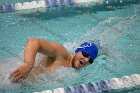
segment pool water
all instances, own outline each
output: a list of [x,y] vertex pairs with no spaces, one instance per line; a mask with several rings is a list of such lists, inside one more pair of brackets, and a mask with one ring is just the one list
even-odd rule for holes
[[[22,92],[31,93],[36,91],[40,91],[62,87],[66,87],[70,85],[74,86],[83,83],[87,83],[93,81],[98,81],[104,79],[110,79],[114,77],[120,77],[126,75],[130,75],[136,73],[140,73],[140,30],[139,32],[140,26],[140,3],[136,4],[132,4],[120,6],[101,6],[79,7],[70,7],[58,9],[54,8],[45,10],[47,12],[41,12],[37,13],[33,12],[35,10],[6,13],[0,14],[0,59],[0,93],[17,93]],[[10,72],[14,70],[23,63],[23,50],[27,39],[32,37],[44,39],[50,41],[57,42],[63,45],[67,48],[69,52],[74,53],[75,48],[80,44],[85,41],[91,40],[100,43],[100,48],[104,54],[98,56],[92,65],[86,66],[85,68],[78,70],[72,68],[68,68],[60,67],[55,73],[47,75],[41,75],[35,83],[30,83],[32,82],[25,81],[19,84],[12,84],[8,78]],[[36,64],[43,55],[39,54],[38,55],[36,60]],[[126,92],[133,93],[140,92],[139,90],[135,90],[131,91]],[[0,1],[0,5],[4,3],[4,1]]]

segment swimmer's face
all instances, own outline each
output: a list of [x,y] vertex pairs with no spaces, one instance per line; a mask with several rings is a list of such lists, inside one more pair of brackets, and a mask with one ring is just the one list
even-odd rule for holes
[[74,58],[73,67],[78,69],[87,65],[87,64],[91,64],[92,61],[93,63],[93,60],[91,60],[90,55],[89,57],[86,53],[82,52],[78,52],[78,54],[77,52]]

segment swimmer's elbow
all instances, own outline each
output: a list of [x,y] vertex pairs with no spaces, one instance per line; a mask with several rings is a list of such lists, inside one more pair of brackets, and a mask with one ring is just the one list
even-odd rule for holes
[[37,38],[30,38],[27,40],[27,44],[31,44],[29,45],[34,44],[38,45],[39,43],[39,39]]
[[36,38],[30,38],[26,41],[29,42],[36,42],[40,39]]
[[27,48],[32,47],[34,49],[38,50],[40,46],[39,43],[39,39],[37,38],[29,38],[26,43],[26,46]]

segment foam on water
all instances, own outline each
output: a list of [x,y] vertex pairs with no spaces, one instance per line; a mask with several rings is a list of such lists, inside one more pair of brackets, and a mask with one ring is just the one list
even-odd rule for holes
[[80,45],[75,42],[71,43],[73,42],[67,42],[63,44],[66,49],[71,53],[74,53],[76,48]]
[[[75,69],[66,67],[62,67],[58,68],[58,69],[55,73],[49,74],[41,74],[37,76],[37,80],[34,82],[28,81],[26,80],[19,84],[12,84],[9,79],[9,74],[12,72],[18,67],[22,64],[24,63],[23,58],[23,53],[21,50],[20,54],[16,55],[16,57],[8,58],[7,57],[6,62],[1,62],[0,71],[1,71],[0,76],[0,91],[7,91],[7,92],[12,90],[15,91],[22,91],[23,88],[24,90],[24,88],[28,90],[28,89],[32,89],[31,90],[37,87],[38,86],[39,86],[39,90],[46,88],[50,89],[55,88],[60,86],[64,86],[69,79],[74,78],[74,76],[75,76],[77,72],[76,73]],[[35,64],[36,66],[39,62],[39,61],[45,56],[41,54],[37,54],[36,61],[35,60]]]
[[[98,40],[101,46],[102,47],[106,50],[103,54],[107,55],[106,64],[102,65],[102,68],[109,72],[110,73],[105,73],[107,74],[111,73],[114,74],[114,77],[119,77],[126,73],[126,68],[130,67],[134,69],[132,70],[135,71],[135,67],[131,66],[135,63],[131,63],[137,58],[137,60],[139,55],[138,51],[137,46],[139,46],[140,42],[136,41],[139,37],[138,33],[137,25],[139,25],[140,18],[140,14],[139,12],[140,8],[138,5],[137,8],[134,9],[134,13],[130,10],[129,10],[131,14],[129,14],[123,17],[124,16],[120,16],[116,15],[106,18],[103,19],[98,16],[99,21],[100,20],[99,24],[88,31],[87,32],[80,40],[90,40],[92,37],[92,40]],[[135,50],[136,48],[136,51],[132,51],[130,50]],[[132,73],[128,71],[127,71],[127,73]],[[121,70],[123,72],[120,72],[120,68]],[[139,69],[136,66],[137,70]],[[135,29],[135,30],[133,29],[134,27]],[[105,76],[104,74],[103,76]],[[134,47],[131,47],[132,46]]]

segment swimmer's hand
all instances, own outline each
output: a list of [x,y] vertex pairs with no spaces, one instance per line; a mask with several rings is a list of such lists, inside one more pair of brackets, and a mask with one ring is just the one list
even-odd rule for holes
[[23,64],[19,67],[13,72],[11,73],[9,79],[10,79],[12,83],[18,83],[24,80],[25,79],[26,79],[32,68],[33,67],[28,64],[25,63]]

